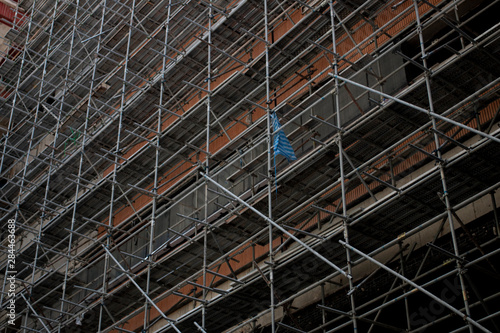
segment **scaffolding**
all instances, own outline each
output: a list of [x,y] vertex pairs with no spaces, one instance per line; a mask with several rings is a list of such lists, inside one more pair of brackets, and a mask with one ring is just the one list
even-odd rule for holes
[[[500,184],[500,45],[499,0],[181,0],[21,0],[17,1],[0,1],[3,22],[10,28],[1,38],[9,50],[0,54],[0,122],[2,126],[0,173],[2,316],[1,332],[377,332],[396,331],[499,332],[500,224],[497,210]],[[276,115],[298,158],[294,162],[274,153],[272,116]]]

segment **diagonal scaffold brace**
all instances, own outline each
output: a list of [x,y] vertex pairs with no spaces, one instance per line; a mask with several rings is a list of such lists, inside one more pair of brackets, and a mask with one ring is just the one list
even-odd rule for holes
[[[171,319],[166,316],[158,307],[153,301],[142,289],[137,283],[129,274],[125,274],[128,278],[136,287],[143,295],[165,320],[167,320],[174,330],[179,333],[183,333],[174,325],[174,320]],[[124,272],[128,272],[127,271],[112,254],[109,250],[105,245],[102,245],[102,246],[108,254],[112,260],[116,263],[120,270]]]
[[51,332],[51,331],[44,322],[35,310],[32,306],[30,302],[28,300],[24,295],[22,292],[21,294],[20,294],[23,299],[28,306],[31,311],[33,312],[44,328],[47,332]]
[[484,332],[491,333],[491,331],[484,327],[480,324],[471,318],[454,307],[445,302],[436,296],[417,284],[383,264],[373,258],[350,245],[339,239],[339,243],[348,248],[352,251],[383,269],[402,280],[413,287],[431,298],[440,304],[459,316],[479,329]]
[[349,279],[353,279],[351,275],[347,273],[329,260],[316,251],[311,247],[300,240],[295,236],[277,223],[253,207],[240,198],[235,195],[230,191],[223,186],[212,179],[202,172],[200,172],[203,177],[218,187],[224,192],[236,201],[237,201],[258,215],[280,231],[285,234],[307,250],[333,268],[341,274]]
[[350,84],[374,93],[403,105],[407,106],[415,110],[429,115],[433,117],[442,121],[447,122],[453,125],[469,131],[480,136],[487,138],[497,143],[500,143],[500,139],[494,136],[484,132],[480,131],[444,116],[420,107],[390,95],[384,93],[366,86],[353,81],[343,77],[336,75],[332,75],[333,77]]

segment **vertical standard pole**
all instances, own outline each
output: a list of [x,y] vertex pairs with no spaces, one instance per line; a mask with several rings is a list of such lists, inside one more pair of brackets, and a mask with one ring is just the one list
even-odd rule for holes
[[[7,132],[5,135],[5,141],[1,158],[0,165],[0,176],[4,170],[3,169],[3,164],[8,142],[8,138],[13,127],[13,116],[18,95],[17,92],[21,83],[23,75],[23,71],[26,60],[27,47],[31,32],[33,17],[33,15],[29,15],[30,19],[28,25],[28,29],[25,41],[25,46],[22,55],[21,63],[19,73],[17,80],[13,99],[12,106],[9,118],[9,122]],[[8,275],[8,265],[6,265],[6,269],[4,275],[4,283],[2,287],[2,292],[0,298],[0,304],[3,304],[3,299],[5,292],[5,279]],[[34,14],[37,1],[34,0],[31,10]],[[17,218],[17,211],[15,217]]]
[[[320,285],[321,289],[321,305],[324,307],[326,306],[325,301],[325,284],[323,283]],[[324,327],[326,323],[326,312],[324,308],[323,308],[321,309],[322,313],[322,325],[323,327],[322,332],[325,333],[325,329]]]
[[[94,61],[92,73],[92,77],[90,83],[87,105],[87,109],[85,117],[79,164],[77,182],[73,204],[72,215],[70,230],[73,231],[76,219],[77,206],[79,198],[81,177],[82,175],[86,141],[90,115],[92,94],[94,87],[97,69],[98,57],[94,57]],[[66,295],[67,278],[69,266],[69,259],[71,255],[72,246],[73,232],[70,232],[69,236],[68,253],[67,251],[68,257],[66,262],[65,277],[63,284],[62,291],[61,313],[64,313],[64,306]],[[99,35],[96,48],[96,55],[98,55],[100,48],[105,16],[106,0],[104,0],[104,4],[102,6],[102,14],[99,31]],[[78,7],[76,11],[74,29],[72,39],[72,44],[76,34],[76,26]],[[61,330],[61,326],[59,323],[58,329],[59,333]],[[73,46],[70,51],[72,53]],[[79,0],[76,4],[79,5]],[[68,64],[68,70],[69,68],[69,62]]]
[[[15,88],[13,93],[14,95],[6,134],[4,135],[5,139],[5,143],[3,148],[3,152],[1,156],[0,163],[0,175],[2,174],[3,170],[4,159],[6,155],[7,146],[8,142],[8,138],[13,127],[13,116],[18,94],[18,90],[23,76],[22,77],[25,61],[26,63],[26,52],[31,30],[33,18],[33,14],[28,17],[30,17],[28,25],[28,29],[24,45],[25,45],[22,54],[21,63],[17,80]],[[21,26],[17,27],[17,20],[19,12],[19,4],[20,3],[16,2],[16,6],[14,18],[13,25],[12,29],[20,30]],[[35,13],[36,0],[34,0],[31,9],[31,13]],[[22,16],[26,17],[27,13]]]
[[[108,249],[111,243],[110,237],[111,238],[110,230],[113,226],[114,202],[117,174],[119,160],[118,155],[119,155],[123,117],[123,110],[125,106],[126,98],[126,89],[127,81],[128,63],[130,55],[130,48],[133,22],[135,7],[135,0],[133,0],[130,12],[129,30],[128,32],[126,53],[125,58],[124,65],[123,80],[119,113],[118,134],[117,132],[116,155],[114,161],[110,202],[110,206],[108,218],[108,225],[106,241],[106,246]],[[102,285],[103,293],[107,293],[107,272],[109,264],[109,254],[106,250]],[[100,306],[98,332],[101,333],[103,310],[103,306]],[[104,303],[104,294],[101,297],[101,302]]]
[[[53,10],[48,42],[47,43],[43,67],[42,77],[41,79],[38,97],[33,125],[25,162],[17,206],[18,206],[15,215],[15,220],[17,221],[19,212],[19,208],[23,190],[26,175],[29,162],[30,151],[31,151],[35,136],[35,130],[40,108],[41,99],[43,94],[44,84],[45,77],[47,73],[47,67],[49,55],[52,45],[52,39],[54,30],[56,14],[58,7],[59,1],[56,0]],[[35,255],[31,277],[31,282],[28,295],[32,294],[33,287],[36,273],[36,267],[41,244],[37,241],[36,244]],[[24,327],[28,326],[29,309],[27,309],[24,320]],[[41,239],[43,225],[40,222],[37,238],[37,240]]]
[[[454,220],[448,195],[447,186],[444,171],[444,167],[442,163],[439,163],[439,167],[443,191],[444,200],[445,202],[452,240],[454,249],[454,253],[456,257],[460,257],[460,254],[454,226]],[[433,133],[437,155],[441,160],[441,153],[439,149],[440,145],[439,142],[439,138],[437,134],[437,127],[435,118],[430,114],[435,112],[434,111],[431,87],[430,78],[430,72],[426,71],[424,74],[426,84],[429,107],[429,116],[431,119],[432,126],[435,131]],[[417,24],[417,30],[419,38],[421,51],[421,55],[424,67],[427,69],[427,65],[425,49],[423,35],[418,6],[418,0],[413,0]],[[460,282],[465,310],[468,317],[471,315],[470,310],[463,273],[462,263],[458,260],[456,260],[457,269]],[[472,333],[473,329],[472,323],[468,320],[469,331]]]
[[[404,277],[406,275],[405,271],[405,267],[406,263],[403,253],[404,248],[403,250],[402,242],[398,243],[399,248],[399,252],[401,267],[401,273]],[[407,326],[407,330],[410,331],[411,329],[411,323],[409,309],[409,304],[408,297],[404,296],[405,307],[405,311]],[[404,281],[402,282],[403,286],[403,291],[405,292],[407,291],[405,287],[404,286]]]
[[[209,5],[208,14],[208,35],[207,58],[207,93],[206,138],[206,149],[207,153],[205,163],[205,174],[210,175],[209,164],[210,144],[210,124],[211,102],[211,82],[212,78],[211,65],[211,50],[212,36],[211,32],[212,26],[212,7]],[[205,177],[205,194],[204,211],[205,219],[203,241],[203,285],[207,287],[207,261],[208,221],[208,217],[209,213],[208,208],[209,201],[208,198],[209,182]],[[206,302],[202,302],[202,328],[206,330],[206,310],[207,312]],[[205,301],[207,296],[207,289],[203,287],[203,301]]]
[[[98,57],[96,56],[93,61],[92,77],[90,83],[87,105],[87,109],[86,113],[81,146],[80,160],[79,162],[77,182],[73,205],[72,215],[69,238],[68,253],[68,258],[66,263],[65,276],[63,287],[61,311],[63,313],[67,279],[69,264],[69,258],[71,254],[72,246],[73,232],[75,224],[78,200],[79,200],[81,176],[82,176],[86,141],[90,115],[90,110],[92,106],[91,102],[97,70]],[[101,36],[103,31],[105,12],[106,4],[106,0],[104,0],[104,4],[102,6],[101,23],[100,21],[99,35],[96,48],[96,55],[100,54],[99,53],[101,41]],[[77,16],[75,16],[74,32],[72,38],[74,38],[76,33],[76,26]],[[59,331],[61,330],[61,326],[59,324]],[[79,4],[78,0],[77,4]]]
[[[29,21],[27,35],[25,41],[25,46],[23,50],[19,72],[17,79],[16,86],[13,93],[14,94],[13,99],[12,106],[9,118],[9,122],[5,136],[4,134],[5,142],[3,148],[3,153],[1,154],[0,165],[0,175],[4,172],[3,167],[4,161],[6,154],[8,142],[9,137],[13,127],[13,117],[17,100],[18,95],[18,91],[23,75],[23,71],[26,60],[27,47],[30,36],[32,25],[33,18],[33,14],[32,14]],[[32,4],[32,13],[35,13],[36,0]]]
[[[266,104],[267,126],[268,157],[267,165],[268,167],[268,218],[272,221],[272,190],[273,176],[271,148],[272,146],[271,121],[271,114],[270,87],[269,64],[269,40],[268,13],[267,0],[264,0],[265,43],[266,77]],[[271,319],[271,332],[275,333],[275,311],[274,292],[273,249],[273,233],[272,224],[268,223],[269,233],[268,237],[269,245],[269,249],[270,275],[269,279],[270,295]]]
[[[457,0],[453,0],[454,6],[454,11],[457,24],[459,24],[460,23],[460,19],[459,14]],[[465,48],[465,43],[464,38],[462,34],[460,34],[460,38],[462,49]],[[479,121],[478,124],[479,126]]]
[[500,227],[499,218],[497,210],[497,206],[495,198],[495,192],[491,192],[490,195],[492,203],[492,209],[494,214],[494,218],[496,230],[496,235],[498,239],[500,236]]
[[[329,2],[332,34],[332,44],[334,56],[333,67],[335,79],[334,83],[335,87],[335,97],[334,95],[335,105],[334,109],[336,113],[337,126],[339,129],[338,134],[338,143],[340,178],[342,202],[343,216],[343,229],[344,241],[349,245],[349,238],[347,218],[347,205],[346,198],[345,179],[343,163],[343,156],[342,133],[340,130],[342,126],[341,122],[340,113],[339,87],[338,74],[338,60],[336,44],[335,21],[335,14],[332,1]],[[353,292],[351,292],[349,296],[351,305],[353,329],[355,333],[357,332],[357,327],[356,312]],[[346,246],[346,255],[348,274],[352,277],[352,270],[350,250]],[[351,291],[354,287],[352,278],[349,278],[349,285]]]
[[[150,227],[150,234],[148,254],[147,280],[145,293],[149,296],[150,289],[151,269],[151,261],[152,259],[151,254],[154,250],[154,234],[156,218],[158,186],[158,169],[160,154],[160,140],[162,128],[162,110],[159,106],[157,118],[155,162],[154,173],[154,182],[152,207]],[[164,86],[166,82],[166,77],[165,73],[168,38],[171,8],[171,0],[169,0],[167,11],[167,18],[165,26],[165,32],[163,53],[162,62],[162,77],[160,87],[159,105],[163,107]],[[143,331],[146,332],[150,321],[150,303],[146,298],[145,302]]]
[[[76,0],[76,7],[74,16],[74,20],[67,63],[65,76],[63,93],[62,93],[55,135],[53,142],[54,146],[52,150],[49,170],[47,179],[47,183],[44,201],[44,210],[47,203],[47,197],[49,192],[53,158],[55,154],[57,141],[59,132],[59,127],[61,115],[68,87],[68,82],[70,71],[71,62],[73,54],[74,44],[79,11],[79,0]],[[67,280],[70,262],[72,239],[73,233],[70,232],[69,236],[68,253],[67,251],[68,257],[66,258],[65,273],[62,288],[62,300],[60,307],[61,313],[64,313],[64,301],[66,294],[66,290]],[[77,182],[75,198],[78,197],[80,178],[78,178]],[[71,225],[71,231],[73,231],[74,227],[75,215],[73,214]],[[61,320],[58,326],[58,332],[61,332]],[[75,199],[73,210],[74,214],[76,207],[76,201]],[[82,164],[82,160],[83,156],[80,157],[80,169]],[[43,224],[44,211],[42,215],[41,224]],[[85,122],[86,123],[88,122],[87,118]],[[84,136],[83,140],[85,140]]]

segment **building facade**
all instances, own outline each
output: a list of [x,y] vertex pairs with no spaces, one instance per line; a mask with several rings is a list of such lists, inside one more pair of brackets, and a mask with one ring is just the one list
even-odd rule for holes
[[[499,274],[500,98],[500,0],[293,0],[162,0],[19,0],[1,0],[0,119],[1,131],[0,192],[1,230],[2,332],[462,332],[500,332]],[[296,160],[277,154],[274,144],[278,135],[290,141]],[[282,127],[273,126],[272,117],[277,117]]]

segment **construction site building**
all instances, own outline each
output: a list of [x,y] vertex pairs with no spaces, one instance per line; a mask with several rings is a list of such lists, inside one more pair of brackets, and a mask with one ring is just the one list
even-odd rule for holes
[[500,332],[500,232],[498,207],[500,202],[500,0],[0,0],[0,278],[2,282],[0,332],[270,332]]

